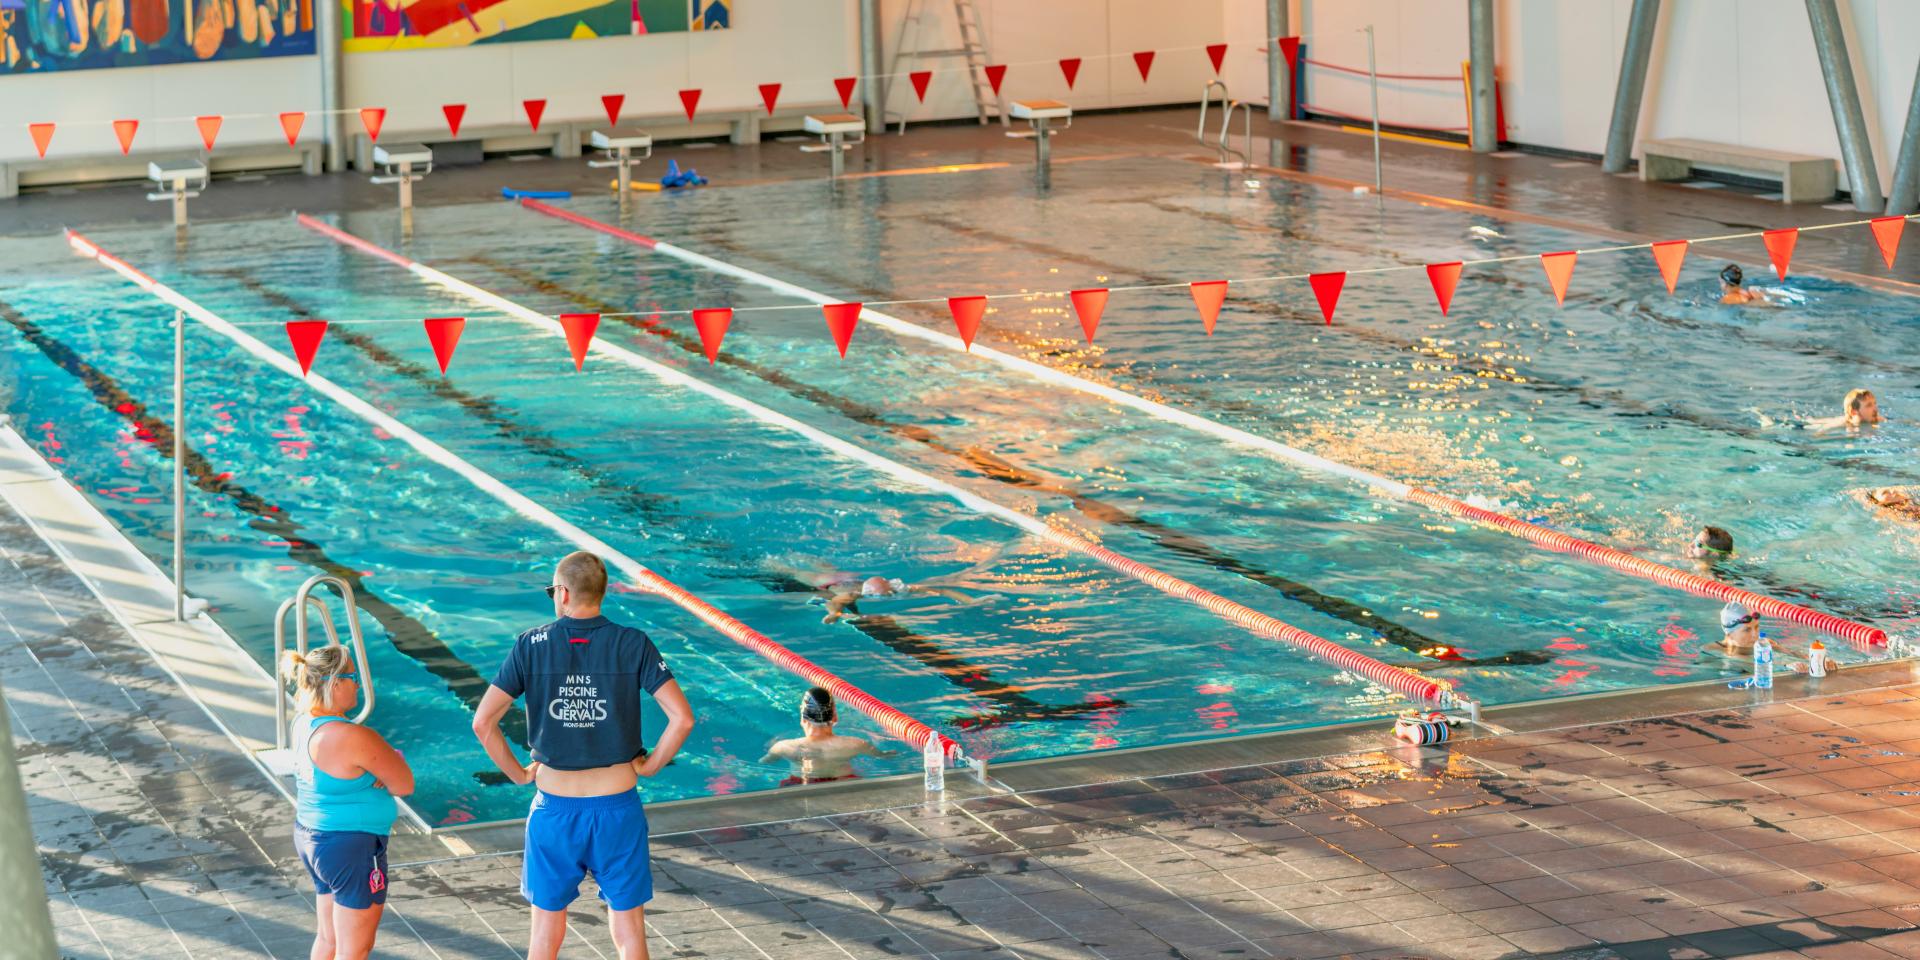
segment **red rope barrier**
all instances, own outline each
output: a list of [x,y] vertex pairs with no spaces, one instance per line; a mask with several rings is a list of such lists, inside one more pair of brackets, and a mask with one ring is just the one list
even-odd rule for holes
[[1391,79],[1425,81],[1438,81],[1459,82],[1459,75],[1426,75],[1402,74],[1378,72],[1371,74],[1366,70],[1348,67],[1309,58],[1302,58],[1303,62],[1315,66],[1343,73],[1377,77],[1381,79]]

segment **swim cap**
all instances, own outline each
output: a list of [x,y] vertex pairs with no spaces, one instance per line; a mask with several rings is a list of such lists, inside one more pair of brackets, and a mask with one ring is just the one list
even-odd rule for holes
[[1760,619],[1759,615],[1751,612],[1743,605],[1737,602],[1728,602],[1722,609],[1720,618],[1723,631],[1730,632],[1750,622],[1755,622]]
[[801,705],[802,720],[812,723],[832,723],[838,718],[832,694],[824,688],[812,687],[804,694]]
[[1729,285],[1738,286],[1743,282],[1743,270],[1736,264],[1728,264],[1720,273],[1721,279]]
[[906,587],[903,582],[897,579],[890,580],[879,576],[874,576],[863,581],[861,587],[861,595],[866,596],[886,596],[902,590]]

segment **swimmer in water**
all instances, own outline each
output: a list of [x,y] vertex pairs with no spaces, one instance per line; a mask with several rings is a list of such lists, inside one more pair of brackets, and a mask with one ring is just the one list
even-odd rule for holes
[[1759,614],[1750,611],[1736,600],[1724,605],[1720,615],[1723,637],[1719,644],[1728,655],[1750,657],[1759,635]]
[[1749,305],[1753,304],[1770,305],[1776,301],[1764,290],[1745,287],[1743,270],[1737,264],[1727,264],[1720,273],[1722,294],[1719,302],[1726,305]]
[[1912,523],[1920,524],[1920,504],[1906,490],[1896,487],[1885,487],[1860,492],[1861,501],[1885,518]]
[[859,614],[857,603],[864,599],[884,599],[919,596],[938,596],[957,603],[969,602],[974,598],[960,591],[933,584],[909,584],[901,580],[875,576],[863,578],[840,570],[830,565],[816,562],[800,567],[768,558],[762,565],[767,569],[805,584],[823,598],[828,611],[822,622],[828,624],[837,622],[850,614]]
[[1871,390],[1858,388],[1848,392],[1843,401],[1843,412],[1839,416],[1812,420],[1807,423],[1807,429],[1835,429],[1843,427],[1852,430],[1884,423],[1885,419],[1878,408],[1877,399]]
[[770,747],[760,762],[786,761],[792,765],[794,775],[782,782],[782,786],[854,778],[858,776],[852,765],[853,758],[863,756],[882,758],[894,756],[894,752],[881,750],[863,737],[835,734],[837,711],[831,692],[815,686],[804,694],[800,704],[801,737],[778,741]]
[[1734,550],[1734,541],[1729,531],[1716,526],[1703,526],[1687,548],[1686,554],[1689,558],[1703,562],[1703,566],[1710,566],[1715,561],[1731,557]]

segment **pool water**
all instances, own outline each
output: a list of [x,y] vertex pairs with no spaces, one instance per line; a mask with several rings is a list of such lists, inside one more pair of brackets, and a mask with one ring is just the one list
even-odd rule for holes
[[[186,246],[153,229],[90,232],[91,239],[280,350],[286,319],[334,320],[314,369],[517,490],[782,643],[995,760],[1042,757],[1301,727],[1386,714],[1404,705],[1386,692],[973,511],[597,355],[578,373],[559,340],[279,218],[195,226]],[[1898,632],[1913,629],[1920,538],[1861,507],[1860,489],[1917,483],[1912,300],[1811,277],[1790,276],[1791,309],[1720,307],[1709,261],[1695,255],[1671,298],[1643,251],[1581,258],[1565,308],[1556,308],[1535,262],[1470,269],[1443,318],[1421,271],[1351,277],[1329,328],[1304,283],[1237,287],[1209,338],[1184,290],[1115,293],[1090,348],[1063,296],[994,302],[981,342],[1411,483],[1498,500],[1511,512],[1673,564],[1700,523],[1729,527],[1741,546],[1721,578]],[[333,218],[343,228],[542,312],[608,311],[598,336],[1308,630],[1500,703],[1734,675],[1741,666],[1709,652],[1719,605],[1615,574],[952,352],[862,325],[842,361],[815,306],[737,313],[719,365],[705,363],[685,308],[793,304],[776,293],[498,202],[420,210],[411,242],[388,212]],[[372,721],[420,766],[416,808],[441,825],[521,816],[528,790],[500,783],[468,731],[469,712],[518,632],[551,617],[542,589],[566,542],[210,330],[188,327],[189,587],[252,654],[268,659],[273,609],[313,572],[347,575],[361,591],[380,702]],[[1356,269],[1599,245],[1590,238],[1268,179],[1259,185],[1176,160],[1129,159],[1060,165],[1045,196],[1019,170],[716,189],[640,200],[632,229],[847,300],[897,299]],[[172,310],[49,238],[3,243],[22,280],[1,293],[8,411],[23,434],[163,566],[171,551],[168,448]],[[645,789],[656,800],[773,788],[792,771],[760,759],[773,738],[794,735],[802,683],[662,600],[616,592],[608,612],[650,631],[694,703],[701,724],[678,761]],[[863,603],[860,618],[830,625],[805,579],[827,569],[940,586],[956,594]],[[1893,422],[1864,436],[1803,430],[1853,386],[1871,386]],[[430,316],[472,317],[444,379],[417,321]],[[862,764],[868,776],[910,770],[918,759],[907,752]],[[948,330],[943,304],[888,312]],[[614,222],[612,200],[580,199],[568,208]],[[1804,649],[1810,631],[1769,623],[1788,651]],[[870,723],[844,710],[843,729],[879,736]],[[1832,640],[1838,660],[1868,656]]]

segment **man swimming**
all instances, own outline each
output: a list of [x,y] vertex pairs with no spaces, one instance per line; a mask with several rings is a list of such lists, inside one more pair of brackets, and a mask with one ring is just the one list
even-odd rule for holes
[[835,734],[837,711],[831,692],[815,686],[804,694],[800,704],[801,737],[778,741],[770,747],[761,762],[787,761],[793,766],[793,775],[780,784],[785,786],[858,777],[851,760],[860,756],[887,757],[895,755],[892,751],[882,751],[864,737]]
[[1744,271],[1736,264],[1727,264],[1720,273],[1722,295],[1719,302],[1728,305],[1747,305],[1751,304],[1772,305],[1775,301],[1765,290],[1744,287]]
[[1708,525],[1701,528],[1687,549],[1686,554],[1689,558],[1708,562],[1730,557],[1734,550],[1734,542],[1731,533],[1723,528]]
[[1860,496],[1863,502],[1886,518],[1912,523],[1920,523],[1920,504],[1906,490],[1896,487],[1884,487],[1861,492]]
[[1843,412],[1838,416],[1811,420],[1806,425],[1808,429],[1835,429],[1840,428],[1855,429],[1882,424],[1885,420],[1878,407],[1877,398],[1872,391],[1864,388],[1856,388],[1848,393],[1843,400]]
[[877,576],[862,578],[824,563],[815,562],[804,566],[796,566],[770,558],[762,562],[766,569],[804,584],[823,597],[828,612],[821,623],[831,624],[859,611],[857,605],[859,600],[933,595],[958,603],[970,602],[972,597],[960,591],[932,584],[909,584],[900,579]]

